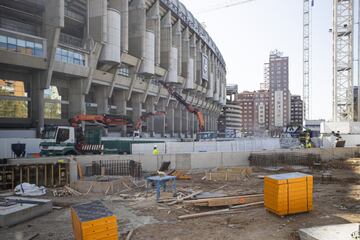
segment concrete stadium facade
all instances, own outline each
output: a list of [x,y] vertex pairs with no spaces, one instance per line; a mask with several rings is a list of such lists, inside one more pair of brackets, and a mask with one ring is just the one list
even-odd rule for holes
[[[68,124],[68,119],[77,114],[118,114],[131,116],[134,121],[144,112],[157,111],[166,111],[166,117],[149,119],[142,130],[151,136],[190,137],[197,132],[197,121],[193,114],[189,113],[158,84],[157,80],[163,80],[172,84],[185,99],[203,112],[207,131],[217,130],[217,119],[226,101],[226,67],[222,55],[209,35],[183,4],[175,0],[26,0],[20,1],[5,0],[0,7],[0,129],[36,129],[38,135],[45,124]],[[127,135],[127,127],[121,127],[118,132],[123,136]]]

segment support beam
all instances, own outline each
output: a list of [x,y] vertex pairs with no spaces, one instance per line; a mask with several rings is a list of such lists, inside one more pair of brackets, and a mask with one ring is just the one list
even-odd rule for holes
[[94,88],[95,92],[95,99],[97,106],[97,114],[101,114],[99,115],[105,114],[109,114],[109,107],[108,102],[109,98],[108,93],[108,87],[99,85]]
[[[113,94],[114,103],[117,108],[116,110],[116,114],[121,115],[127,115],[126,106],[127,108],[126,93],[126,92],[122,90],[115,90]],[[120,128],[122,138],[126,136],[126,130],[127,132],[126,126],[121,126]]]
[[64,26],[64,0],[46,0],[45,3],[45,10],[43,30],[43,34],[47,41],[47,45],[46,54],[48,66],[46,71],[42,72],[41,79],[41,89],[48,89],[50,86],[55,63],[55,58],[60,36],[61,28],[65,27]]
[[31,88],[31,97],[32,101],[30,102],[31,104],[31,109],[30,107],[31,112],[30,115],[35,128],[36,128],[36,134],[39,138],[44,127],[44,106],[45,108],[44,101],[44,90],[42,89],[41,82],[41,76],[40,72],[37,71],[32,74]]

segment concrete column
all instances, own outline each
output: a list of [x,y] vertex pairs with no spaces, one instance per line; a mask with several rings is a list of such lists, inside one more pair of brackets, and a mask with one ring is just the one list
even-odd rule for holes
[[109,108],[108,99],[109,99],[108,95],[108,91],[107,86],[97,86],[93,89],[95,89],[95,99],[97,106],[97,114],[108,114],[109,112]]
[[121,51],[124,52],[128,52],[128,40],[129,34],[128,36],[129,24],[129,11],[128,13],[129,7],[129,1],[127,0],[108,0],[109,6],[111,8],[113,8],[119,11],[120,11],[121,17]]
[[160,56],[161,40],[160,21],[160,13],[159,0],[157,0],[149,10],[148,9],[147,15],[146,28],[154,33],[155,37],[155,65],[158,66],[160,65]]
[[[154,97],[148,97],[145,104],[146,112],[154,112],[155,110],[155,104],[156,98]],[[147,121],[147,130],[151,137],[154,137],[154,130],[155,132],[154,125],[154,117],[149,117]]]
[[180,104],[178,104],[177,108],[173,111],[175,111],[174,126],[174,130],[176,135],[180,138],[181,138],[182,128],[182,109]]
[[161,61],[160,66],[166,69],[169,69],[170,63],[170,54],[172,46],[172,30],[171,17],[171,13],[172,12],[168,11],[161,21]]
[[31,103],[30,101],[31,107],[31,116],[33,127],[37,128],[36,129],[36,133],[37,137],[40,137],[41,131],[43,130],[44,126],[44,90],[42,89],[41,82],[41,76],[40,72],[37,71],[32,74],[31,88]]
[[133,111],[132,112],[132,119],[135,124],[138,118],[139,119],[142,114],[142,99],[141,94],[136,94],[134,93],[131,98],[131,103]]
[[134,0],[130,3],[129,10],[129,26],[131,26],[131,31],[129,31],[129,53],[139,58],[143,58],[145,54],[145,45],[146,23],[146,9],[145,0]]
[[[114,103],[116,107],[117,107],[116,112],[118,115],[127,115],[126,109],[127,105],[126,98],[126,91],[121,91],[114,91],[113,94]],[[121,130],[120,130],[122,138],[123,137],[125,137],[127,133],[127,127],[125,126],[121,126]]]
[[73,80],[69,80],[69,103],[70,101],[69,108],[69,118],[70,118],[78,114],[85,114],[86,112],[85,95],[82,90],[83,89],[84,79],[77,79]]
[[185,136],[187,139],[189,136],[189,113],[186,109],[182,107],[181,109],[182,113],[182,133],[186,135]]
[[187,78],[188,65],[187,64],[190,57],[190,44],[189,33],[189,29],[187,28],[183,31],[182,35],[181,52],[181,62],[182,60],[181,69],[181,75]]
[[178,66],[177,67],[178,71],[177,75],[182,75],[182,41],[181,24],[181,20],[178,20],[174,25],[172,29],[172,38],[173,46],[178,49],[178,57],[177,62]]
[[195,83],[197,78],[198,72],[197,57],[196,44],[196,38],[195,34],[193,34],[190,39],[189,45],[190,53],[190,58],[194,59],[193,60],[193,70],[194,76],[193,75],[193,80]]
[[171,135],[170,136],[170,137],[174,137],[174,126],[175,120],[174,122],[175,115],[175,111],[174,107],[175,107],[173,102],[170,102],[166,110],[166,133]]
[[201,40],[199,40],[196,44],[196,78],[195,82],[199,85],[203,84],[202,83],[202,71],[201,73],[202,67],[202,47]]
[[[154,121],[154,127],[155,133],[158,133],[162,136],[160,137],[164,137],[165,135],[166,115],[165,117],[159,118],[155,118]],[[156,107],[156,111],[166,111],[166,107],[167,99],[160,99],[158,103],[155,107]]]

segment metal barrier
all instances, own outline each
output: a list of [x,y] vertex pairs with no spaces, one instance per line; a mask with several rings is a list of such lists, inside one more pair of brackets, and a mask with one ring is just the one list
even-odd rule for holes
[[142,167],[141,163],[131,160],[102,160],[98,162],[94,161],[93,160],[91,167],[86,169],[86,173],[84,174],[87,176],[102,175],[111,176],[130,176],[135,178],[139,178],[142,177]]

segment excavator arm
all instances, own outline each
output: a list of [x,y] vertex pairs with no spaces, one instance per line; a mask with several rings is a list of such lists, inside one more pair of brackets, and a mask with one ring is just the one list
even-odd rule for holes
[[159,81],[159,82],[169,93],[174,98],[187,109],[187,111],[193,114],[197,117],[199,129],[200,131],[204,131],[205,129],[205,123],[204,118],[202,112],[195,108],[190,104],[187,103],[185,99],[170,86],[170,85],[163,81]]
[[142,115],[137,121],[135,125],[134,130],[137,131],[141,128],[143,122],[144,122],[149,118],[155,116],[162,116],[166,115],[166,112],[162,111],[158,111],[154,112],[149,112]]

